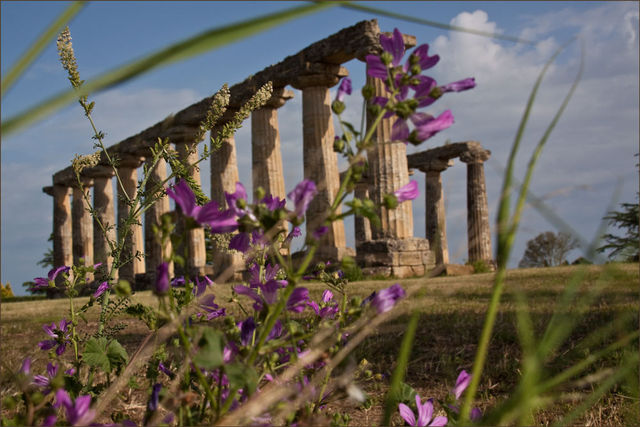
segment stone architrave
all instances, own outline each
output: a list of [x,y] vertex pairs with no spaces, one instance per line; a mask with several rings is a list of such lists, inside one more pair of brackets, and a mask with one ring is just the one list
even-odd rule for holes
[[[388,238],[397,239],[413,238],[413,226],[412,201],[407,201],[399,204],[396,209],[388,209],[382,206],[384,196],[397,190],[409,182],[409,177],[407,161],[406,146],[404,142],[390,140],[394,117],[387,119],[382,119],[376,128],[373,138],[374,144],[367,152],[369,167],[368,173],[371,178],[371,184],[369,194],[374,203],[380,207],[378,211],[381,222],[381,227],[372,229],[372,239],[379,239]],[[376,78],[367,77],[367,83],[375,89],[375,96],[389,96],[383,81]],[[375,118],[368,116],[368,123],[372,123]]]
[[[82,178],[82,189],[79,186],[73,187],[72,218],[73,254],[73,263],[76,265],[81,265],[81,257],[85,266],[91,266],[94,264],[93,231],[93,221],[87,202],[91,202],[91,186],[94,181],[88,178]],[[86,279],[90,283],[93,279],[93,274],[87,274]]]
[[[211,171],[210,175],[211,183],[211,200],[217,202],[221,209],[228,209],[224,192],[233,193],[236,191],[236,184],[239,180],[235,139],[232,135],[222,142],[220,148],[211,154]],[[216,250],[213,256],[214,272],[218,276],[217,281],[220,281],[220,274],[223,278],[228,277],[235,279],[241,279],[241,272],[244,268],[244,258],[242,254],[236,251],[230,250],[228,253],[223,250]],[[227,273],[227,269],[234,270]],[[216,129],[212,131],[215,135]]]
[[[164,260],[169,258],[172,250],[172,242],[169,240],[163,245],[156,237],[153,230],[153,225],[160,225],[162,215],[170,211],[169,197],[165,194],[146,210],[145,215],[144,233],[145,245],[145,269],[148,276],[153,277],[151,283],[155,283],[155,273],[158,267]],[[149,195],[153,192],[164,192],[162,186],[167,177],[167,166],[166,162],[163,158],[159,158],[154,168],[149,164],[153,159],[147,159],[149,177],[146,186],[145,190]],[[169,277],[173,277],[174,273],[174,269],[173,262],[169,262],[169,267],[168,271]]]
[[[72,222],[71,203],[70,199],[71,193],[71,188],[63,185],[53,185],[52,194],[54,200],[53,215],[53,259],[54,267],[69,266],[73,265],[73,257]],[[56,284],[61,284],[61,280],[62,276],[60,274],[60,279],[56,279]]]
[[[109,243],[110,242],[117,246],[115,211],[115,205],[112,180],[114,173],[112,168],[100,166],[93,168],[91,175],[94,181],[94,209],[96,213],[96,217],[93,222],[94,248],[94,263],[103,263],[97,270],[102,277],[106,277],[111,271],[113,263],[112,249]],[[117,272],[114,271],[114,275],[111,279],[117,279]]]
[[[333,73],[303,75],[292,85],[296,88],[302,90],[303,104],[303,152],[304,178],[314,182],[318,192],[309,205],[306,214],[306,224],[307,236],[311,236],[318,228],[322,226],[331,207],[340,186],[340,179],[337,155],[333,149],[335,135],[331,107],[331,98],[329,88],[337,84],[341,78],[348,74],[347,70],[342,67],[334,66]],[[328,227],[328,231],[321,237],[317,253],[324,261],[331,260],[340,260],[347,253],[344,224],[342,220],[332,222]],[[336,214],[341,212],[339,207]]]
[[[186,248],[187,254],[186,260],[187,268],[187,274],[195,276],[201,276],[205,274],[206,258],[206,250],[204,230],[202,227],[188,229],[187,234]],[[192,140],[173,140],[180,159],[185,165],[196,165],[189,169],[189,173],[191,177],[196,183],[200,184],[200,172],[199,168],[196,164],[199,158],[197,146],[199,141],[195,142]]]
[[[117,232],[119,242],[125,232],[125,228],[124,224],[129,215],[130,207],[126,200],[132,200],[136,197],[138,180],[137,175],[137,169],[145,159],[141,157],[130,155],[122,155],[118,167],[118,171],[122,184],[117,186],[118,198],[117,206],[118,220]],[[144,254],[142,226],[139,224],[140,220],[138,217],[137,223],[132,224],[126,234],[124,240],[124,244],[120,258],[119,278],[126,280],[133,284],[135,281],[135,276],[145,272],[144,260],[139,258],[136,254]]]
[[254,194],[258,187],[262,187],[266,193],[281,199],[286,197],[285,189],[279,131],[277,109],[284,105],[287,100],[293,98],[293,91],[280,89],[274,89],[272,97],[265,106],[251,113],[252,179]]
[[429,165],[421,169],[425,174],[425,223],[426,237],[430,244],[430,248],[434,251],[435,255],[436,264],[448,264],[449,260],[448,245],[447,241],[444,196],[442,189],[442,178],[441,173],[449,167],[453,165],[453,160],[437,160],[429,163]]
[[489,215],[484,170],[484,162],[489,159],[490,153],[488,150],[475,150],[463,153],[459,156],[461,161],[467,163],[467,220],[468,242],[468,258],[471,263],[482,260],[493,266],[491,238],[491,234],[489,222]]

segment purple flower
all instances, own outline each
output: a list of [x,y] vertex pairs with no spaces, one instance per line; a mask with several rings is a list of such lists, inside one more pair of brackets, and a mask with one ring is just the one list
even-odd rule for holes
[[448,421],[446,417],[442,416],[435,417],[432,421],[433,413],[433,400],[429,399],[422,405],[420,397],[417,393],[415,399],[418,412],[418,418],[416,419],[412,410],[406,405],[402,403],[399,404],[399,411],[402,418],[411,426],[417,426],[422,427],[427,426],[442,426],[446,425]]
[[322,297],[322,302],[326,303],[332,300],[333,298],[333,293],[328,289],[327,289],[323,292]]
[[67,266],[61,266],[56,268],[52,269],[48,272],[47,278],[39,277],[34,279],[35,284],[34,289],[46,287],[53,286],[55,280],[58,275],[62,272],[67,273],[71,268]]
[[193,289],[193,294],[197,297],[201,295],[205,292],[207,287],[213,285],[214,283],[209,277],[205,275],[202,282],[199,277],[195,277],[195,285]]
[[169,279],[168,270],[169,272],[169,266],[167,262],[164,262],[157,266],[156,275],[156,282],[154,290],[156,294],[161,295],[165,295],[168,291],[170,286]]
[[312,234],[314,238],[314,239],[318,240],[322,238],[329,230],[329,227],[327,226],[319,226]]
[[307,288],[302,287],[294,289],[287,302],[287,310],[298,313],[302,312],[306,308],[306,304],[309,299],[309,292]]
[[471,380],[471,375],[464,370],[462,370],[457,378],[455,387],[453,393],[457,401],[460,397],[464,391],[468,386]]
[[102,283],[101,283],[93,295],[93,298],[96,299],[102,295],[109,287],[108,282],[106,281]]
[[352,86],[351,81],[348,77],[344,77],[346,78],[343,78],[339,85],[336,97],[336,101],[343,102],[344,100],[345,95],[351,95],[352,91]]
[[250,237],[248,233],[241,232],[237,234],[230,240],[229,245],[229,249],[233,249],[243,253],[245,253],[249,250],[250,246]]
[[53,407],[59,407],[64,406],[66,411],[67,421],[69,425],[76,426],[84,426],[89,425],[96,415],[94,410],[90,409],[91,399],[91,395],[84,395],[78,396],[74,403],[71,399],[67,392],[63,389],[59,389],[56,393],[56,402]]
[[[58,366],[51,363],[48,363],[46,370],[47,370],[47,376],[41,375],[35,375],[33,379],[33,383],[41,387],[47,389],[52,379],[55,378],[58,372]],[[44,394],[48,394],[51,390],[46,390]]]
[[162,387],[161,383],[157,383],[153,385],[151,395],[147,407],[149,411],[154,412],[158,409],[159,399],[159,394]]
[[420,82],[417,86],[412,86],[415,91],[415,97],[419,102],[418,107],[425,107],[432,104],[445,93],[452,92],[458,92],[468,90],[476,87],[475,78],[468,78],[440,86],[437,86],[436,82],[433,78],[426,76],[418,76]]
[[233,211],[237,217],[243,217],[247,212],[246,208],[238,206],[238,202],[241,200],[240,204],[246,204],[247,196],[246,190],[242,183],[238,182],[236,184],[236,191],[233,193],[229,193],[225,192],[225,196],[229,210]]
[[292,230],[287,236],[284,241],[284,244],[287,244],[291,242],[294,237],[298,237],[302,235],[300,227],[294,226]]
[[462,80],[454,82],[441,86],[440,89],[443,93],[450,92],[457,92],[464,91],[476,87],[475,78],[467,78]]
[[252,341],[254,332],[256,328],[256,325],[253,317],[249,317],[243,321],[239,322],[238,326],[240,329],[241,344],[245,346],[249,345]]
[[158,365],[158,369],[159,371],[164,373],[172,379],[175,377],[175,373],[174,373],[161,362],[159,362]]
[[215,297],[212,293],[202,298],[199,302],[200,307],[206,312],[204,313],[199,313],[199,315],[205,315],[208,320],[224,316],[225,314],[225,308],[221,308],[216,304],[214,302]]
[[280,199],[277,197],[275,197],[270,194],[268,194],[260,201],[265,204],[267,208],[268,209],[273,212],[277,209],[284,208],[286,204],[286,200],[284,199]]
[[196,199],[193,192],[185,180],[179,179],[173,187],[173,189],[169,188],[166,189],[166,193],[179,205],[184,215],[191,217],[195,219],[201,208],[196,205]]
[[419,144],[435,135],[440,131],[449,128],[454,122],[454,118],[450,110],[446,110],[439,116],[435,118],[429,114],[418,112],[413,114],[408,118],[414,123],[415,129],[410,132],[406,120],[399,117],[396,120],[392,128],[392,139],[398,141],[410,142],[414,144]]
[[30,373],[31,363],[31,359],[32,358],[28,357],[24,359],[21,366],[20,371],[22,373],[25,375],[29,375]]
[[[440,59],[438,55],[429,56],[428,54],[429,44],[422,44],[414,49],[412,53],[417,58],[419,67],[420,66],[421,70],[425,70],[431,68],[436,65],[439,60]],[[409,59],[404,68],[409,68]]]
[[259,311],[263,308],[263,303],[262,299],[255,290],[252,289],[243,285],[237,285],[232,289],[238,294],[247,296],[253,299],[255,302],[253,306],[254,310]]
[[390,310],[396,303],[399,299],[405,296],[405,292],[401,286],[396,283],[390,287],[379,291],[375,295],[371,301],[371,305],[376,308],[379,315]]
[[313,199],[317,192],[316,186],[314,182],[310,180],[304,180],[298,184],[293,191],[292,191],[286,196],[294,202],[295,207],[294,214],[298,217],[302,217],[306,211],[310,202]]
[[43,325],[44,330],[52,339],[39,342],[38,345],[42,350],[48,350],[56,346],[56,354],[59,356],[63,354],[66,348],[66,346],[70,341],[70,333],[68,329],[69,322],[65,319],[62,319],[57,327],[54,321],[51,325]]
[[[383,55],[385,54],[390,54],[391,66],[395,67],[399,65],[405,52],[405,48],[402,34],[396,27],[391,37],[381,34],[380,35],[380,43],[384,51]],[[379,78],[384,80],[388,77],[387,70],[388,66],[383,61],[379,55],[367,55],[365,59],[367,64],[367,75],[375,78]]]
[[413,200],[418,197],[419,193],[417,181],[411,180],[409,183],[392,193],[396,196],[398,203],[401,203],[405,201]]

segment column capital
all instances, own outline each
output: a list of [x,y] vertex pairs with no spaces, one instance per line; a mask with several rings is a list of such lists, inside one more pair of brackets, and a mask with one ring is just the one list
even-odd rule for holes
[[291,86],[297,89],[302,90],[308,87],[314,87],[318,86],[327,88],[335,86],[339,82],[341,78],[348,76],[348,70],[338,64],[312,63],[306,62],[302,72],[291,82]]
[[273,92],[271,97],[262,108],[266,108],[277,109],[281,107],[290,99],[294,98],[294,92],[284,88],[274,88]]
[[53,186],[47,186],[42,188],[43,193],[47,194],[48,195],[53,197],[54,195],[54,190]]
[[100,165],[88,168],[83,171],[85,176],[92,178],[109,178],[114,177],[115,173],[112,167],[108,166]]
[[118,161],[118,167],[133,168],[137,168],[141,166],[145,159],[144,157],[137,155],[130,154],[126,153],[120,153]]
[[483,163],[489,159],[491,154],[490,150],[481,149],[477,150],[469,150],[461,153],[459,157],[462,162],[467,163]]

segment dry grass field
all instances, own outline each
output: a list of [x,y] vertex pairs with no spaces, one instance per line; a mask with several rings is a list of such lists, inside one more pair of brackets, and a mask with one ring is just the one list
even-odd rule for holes
[[[457,375],[461,369],[471,370],[477,343],[492,289],[493,273],[486,273],[460,277],[420,278],[390,281],[362,281],[349,284],[350,295],[368,296],[372,291],[399,281],[405,289],[420,290],[399,304],[400,316],[376,330],[359,348],[353,356],[356,363],[366,359],[377,378],[362,380],[359,385],[368,393],[370,405],[358,406],[346,401],[335,401],[329,410],[347,412],[351,417],[351,425],[374,425],[379,423],[383,398],[410,311],[417,306],[422,312],[405,381],[416,389],[423,398],[432,397],[442,400],[454,384]],[[638,330],[639,290],[639,264],[613,264],[605,266],[567,267],[510,270],[491,344],[487,365],[480,385],[478,406],[486,411],[510,395],[518,382],[522,354],[515,325],[515,290],[520,288],[525,294],[537,334],[542,334],[572,274],[583,274],[579,296],[602,288],[589,307],[574,307],[575,315],[580,317],[573,330],[559,350],[547,361],[546,372],[550,374],[562,371],[630,331]],[[1,307],[2,362],[1,387],[3,396],[13,391],[10,378],[26,356],[33,357],[33,371],[45,368],[47,355],[36,347],[37,342],[46,338],[41,326],[64,317],[68,310],[68,302],[62,299],[3,303]],[[575,423],[582,425],[638,425],[640,418],[638,392],[638,371],[605,395]],[[578,404],[599,382],[597,375],[604,375],[630,350],[638,350],[637,339],[633,344],[609,355],[595,364],[591,371],[595,376],[589,381],[568,382],[550,405],[534,416],[539,426],[552,424]],[[128,326],[120,332],[119,339],[131,355],[149,331],[143,323],[134,319],[120,318]],[[95,329],[97,309],[93,308],[85,323],[81,322],[80,328],[90,334]],[[230,286],[216,285],[216,302],[222,303],[230,298]],[[133,296],[135,302],[155,303],[151,292],[141,292]],[[318,283],[310,283],[311,297],[318,298],[325,287]],[[133,417],[136,408],[143,408],[144,402],[130,402]],[[608,329],[596,334],[604,325],[610,325]],[[83,304],[88,299],[78,298],[77,304]],[[394,416],[394,422],[401,424],[401,419]]]

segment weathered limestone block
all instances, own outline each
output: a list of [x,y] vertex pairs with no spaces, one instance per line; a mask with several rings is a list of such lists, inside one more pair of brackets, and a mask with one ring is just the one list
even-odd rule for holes
[[[72,220],[70,196],[71,196],[71,188],[61,185],[53,185],[52,190],[52,195],[54,200],[53,215],[53,232],[54,236],[53,245],[53,257],[54,267],[64,266],[71,266],[73,262],[72,242]],[[55,280],[57,285],[61,285],[61,276]]]
[[391,275],[399,277],[421,276],[435,265],[434,255],[429,247],[429,243],[426,239],[416,238],[409,238],[405,239],[381,239],[364,242],[359,246],[356,259],[359,265],[362,265],[364,274],[382,274]]
[[[77,266],[81,263],[80,259],[83,259],[84,265],[88,266],[93,265],[93,221],[87,205],[87,199],[90,203],[91,197],[91,190],[90,186],[94,183],[91,179],[82,179],[83,188],[73,187],[72,218],[73,254],[73,261]],[[86,278],[88,282],[93,281],[93,275],[87,274]]]
[[467,218],[468,240],[468,257],[470,262],[480,261],[478,260],[486,261],[489,265],[493,264],[491,240],[491,234],[489,222],[489,215],[483,163],[489,158],[490,153],[487,149],[483,151],[467,152],[460,156],[460,160],[467,163]]
[[130,206],[127,200],[132,200],[136,197],[137,191],[137,169],[145,159],[137,156],[122,156],[119,163],[118,172],[122,182],[122,187],[117,186],[118,196],[117,208],[118,216],[118,226],[117,231],[119,241],[124,235],[124,244],[120,260],[121,265],[118,272],[119,278],[134,283],[136,274],[144,273],[144,260],[137,257],[136,254],[144,254],[142,228],[139,222],[130,226],[130,230],[126,230],[125,223],[130,211]]

